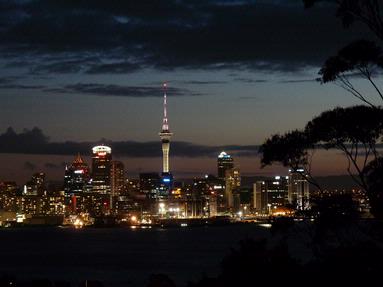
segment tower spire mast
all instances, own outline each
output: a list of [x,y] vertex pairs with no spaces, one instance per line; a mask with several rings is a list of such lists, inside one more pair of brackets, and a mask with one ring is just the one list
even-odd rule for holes
[[163,120],[162,131],[169,131],[169,128],[167,116],[167,83],[164,83],[163,85],[164,93],[163,110]]

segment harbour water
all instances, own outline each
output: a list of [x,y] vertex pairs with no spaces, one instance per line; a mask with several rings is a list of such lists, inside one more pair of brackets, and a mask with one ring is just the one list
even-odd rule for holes
[[12,274],[21,279],[46,278],[53,280],[63,280],[71,282],[74,287],[81,281],[86,279],[102,281],[107,286],[113,287],[132,286],[146,286],[150,274],[164,273],[168,275],[181,286],[190,281],[198,280],[203,274],[213,275],[218,272],[221,260],[229,252],[231,247],[235,247],[241,239],[248,237],[255,238],[260,238],[268,236],[268,230],[253,224],[233,225],[210,227],[179,228],[161,229],[157,228],[147,229],[115,228],[85,228],[81,229],[63,228],[13,228],[0,230],[0,272],[6,272]]

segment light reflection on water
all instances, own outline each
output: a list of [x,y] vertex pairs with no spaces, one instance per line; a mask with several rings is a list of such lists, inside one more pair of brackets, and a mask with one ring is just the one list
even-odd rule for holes
[[41,278],[58,279],[76,282],[86,279],[94,279],[103,281],[108,286],[114,287],[127,286],[144,286],[150,274],[155,273],[165,273],[178,282],[185,282],[198,279],[203,273],[213,275],[218,271],[221,260],[238,241],[247,237],[260,238],[268,235],[268,229],[250,224],[248,225],[234,225],[218,227],[206,227],[163,229],[153,228],[149,229],[111,228],[100,229],[90,228],[77,229],[61,228],[42,228],[4,229],[0,230],[0,272],[10,272],[24,278]]

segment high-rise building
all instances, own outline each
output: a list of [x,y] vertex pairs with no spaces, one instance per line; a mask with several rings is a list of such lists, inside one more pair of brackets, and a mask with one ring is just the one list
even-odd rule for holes
[[27,183],[24,188],[24,193],[38,195],[44,194],[46,190],[45,185],[45,173],[40,172],[38,173],[34,173],[32,176],[31,180],[28,182]]
[[79,194],[85,191],[90,179],[89,173],[89,169],[88,165],[82,158],[79,153],[70,166],[66,166],[65,172],[64,183],[64,190],[66,196],[75,195]]
[[310,199],[309,190],[309,183],[307,179],[307,175],[302,167],[295,170],[291,169],[289,171],[288,195],[289,203],[299,210],[305,210],[310,208],[310,204],[309,199]]
[[141,173],[139,174],[140,184],[140,191],[146,194],[150,198],[156,198],[156,197],[159,192],[161,185],[161,181],[160,177],[158,173]]
[[111,161],[112,159],[111,148],[107,146],[99,145],[101,146],[96,146],[92,148],[93,155],[92,158],[92,191],[100,193],[109,193],[111,190]]
[[[206,216],[215,216],[226,211],[226,207],[224,195],[225,189],[224,181],[220,179],[213,175],[205,175],[204,177],[198,178],[194,178],[193,184],[191,187],[191,191],[189,200],[188,205],[190,208],[187,212],[193,216],[201,215]],[[203,208],[201,207],[206,206]]]
[[218,174],[218,178],[222,179],[223,180],[225,179],[226,171],[233,168],[234,166],[234,161],[232,157],[228,154],[226,152],[222,151],[219,155],[217,161]]
[[275,176],[275,178],[263,181],[257,181],[253,186],[253,206],[256,211],[261,214],[270,214],[273,210],[284,206],[288,203],[287,199],[288,189],[288,177]]
[[111,191],[112,195],[119,195],[122,191],[124,187],[125,181],[125,174],[124,165],[122,162],[118,161],[112,161],[111,164]]
[[162,144],[163,160],[163,164],[162,173],[165,175],[170,173],[169,162],[169,158],[170,140],[173,133],[170,132],[167,115],[167,99],[166,88],[167,86],[165,82],[164,85],[164,92],[163,113],[163,118],[162,129],[159,135],[161,139]]
[[240,172],[238,168],[230,168],[232,169],[227,169],[225,173],[225,196],[224,196],[226,203],[226,207],[230,209],[234,208],[234,196],[233,192],[239,195],[239,190],[241,186],[241,181]]

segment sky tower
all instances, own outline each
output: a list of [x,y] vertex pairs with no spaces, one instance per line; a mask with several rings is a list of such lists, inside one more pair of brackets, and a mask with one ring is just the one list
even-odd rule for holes
[[164,92],[164,96],[163,109],[164,110],[162,128],[161,132],[159,133],[160,139],[161,137],[163,156],[163,174],[169,174],[169,156],[170,142],[170,138],[174,134],[170,132],[168,123],[167,112],[167,96],[166,92],[167,88],[167,84],[165,82],[163,85]]

